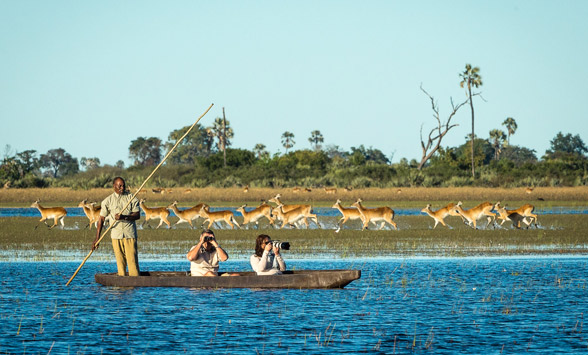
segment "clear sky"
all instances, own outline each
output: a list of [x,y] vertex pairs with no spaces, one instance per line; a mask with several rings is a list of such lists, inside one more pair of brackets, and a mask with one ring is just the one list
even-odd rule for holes
[[[577,134],[588,144],[588,106],[586,99],[588,76],[588,1],[436,1],[57,1],[1,0],[0,5],[0,149],[8,144],[17,152],[33,148],[40,154],[60,146],[75,157],[99,157],[102,163],[113,164],[120,159],[128,163],[128,146],[136,137],[158,137],[165,141],[171,131],[191,124],[212,102],[216,105],[200,123],[207,126],[225,110],[234,132],[233,147],[250,149],[262,142],[271,153],[284,152],[280,137],[285,130],[295,134],[295,149],[309,148],[310,131],[321,130],[326,145],[335,144],[346,150],[361,145],[380,149],[396,163],[403,157],[421,159],[419,132],[422,124],[427,132],[434,124],[430,101],[419,89],[420,84],[437,99],[443,120],[451,112],[450,97],[457,103],[465,100],[459,77],[467,62],[481,68],[483,100],[475,98],[476,135],[484,139],[508,117],[514,117],[519,127],[510,143],[535,149],[540,158],[557,132]],[[470,107],[463,107],[452,122],[460,124],[442,141],[444,146],[460,146],[471,129]]]

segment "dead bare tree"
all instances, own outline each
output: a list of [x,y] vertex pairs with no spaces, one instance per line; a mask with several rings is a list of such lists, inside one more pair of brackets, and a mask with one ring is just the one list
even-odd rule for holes
[[450,130],[459,125],[450,123],[453,117],[462,106],[469,102],[469,98],[456,106],[450,97],[452,111],[445,123],[441,123],[438,102],[423,88],[421,83],[420,89],[430,98],[433,112],[434,112],[433,116],[437,122],[437,125],[429,132],[427,142],[426,144],[423,138],[422,125],[421,128],[420,135],[422,151],[422,157],[417,170],[421,170],[426,163],[433,155],[433,154],[439,150],[443,138]]

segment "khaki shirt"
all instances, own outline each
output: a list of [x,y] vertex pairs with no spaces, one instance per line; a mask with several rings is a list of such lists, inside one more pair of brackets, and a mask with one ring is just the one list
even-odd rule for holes
[[[101,217],[109,218],[114,225],[111,229],[111,238],[114,239],[133,238],[137,238],[137,233],[135,221],[115,220],[115,215],[120,213],[121,214],[128,215],[134,212],[139,212],[139,202],[135,197],[131,200],[132,194],[128,192],[119,195],[115,192],[114,192],[102,201],[100,215]],[[131,202],[127,208],[122,212],[122,208],[127,204],[130,199]]]

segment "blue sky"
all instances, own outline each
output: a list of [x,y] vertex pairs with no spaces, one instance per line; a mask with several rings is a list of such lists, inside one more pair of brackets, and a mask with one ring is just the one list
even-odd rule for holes
[[[450,113],[450,97],[457,103],[466,99],[458,78],[467,62],[480,67],[484,85],[480,88],[485,101],[475,98],[476,134],[484,139],[508,117],[514,117],[519,127],[510,143],[535,149],[541,157],[557,132],[577,134],[588,144],[588,104],[584,103],[588,78],[588,1],[169,1],[0,1],[0,146],[10,145],[15,152],[33,148],[41,153],[60,146],[75,157],[99,157],[102,163],[113,164],[120,159],[128,163],[128,148],[133,138],[156,136],[165,141],[172,130],[191,124],[212,102],[216,105],[200,123],[207,126],[225,110],[234,131],[233,147],[250,149],[262,142],[271,153],[284,150],[280,143],[283,131],[295,133],[296,149],[309,148],[310,131],[321,130],[326,145],[335,144],[346,150],[361,145],[377,148],[396,161],[421,157],[419,132],[423,124],[425,133],[434,124],[430,101],[419,89],[420,83],[438,101],[442,119]],[[444,146],[459,146],[472,127],[469,107],[463,107],[452,122],[460,124],[442,141]]]

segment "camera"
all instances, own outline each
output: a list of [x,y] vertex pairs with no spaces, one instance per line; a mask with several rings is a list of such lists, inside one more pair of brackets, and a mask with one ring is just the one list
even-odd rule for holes
[[203,240],[205,242],[209,242],[215,239],[214,237],[210,236],[205,236]]
[[284,250],[289,250],[290,248],[290,244],[289,242],[273,241],[271,242],[273,246]]

